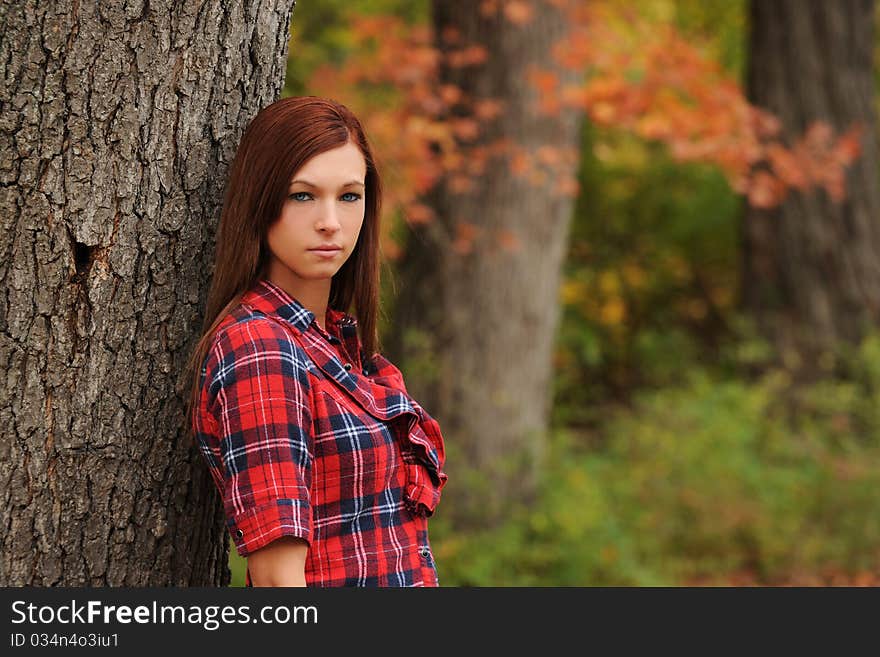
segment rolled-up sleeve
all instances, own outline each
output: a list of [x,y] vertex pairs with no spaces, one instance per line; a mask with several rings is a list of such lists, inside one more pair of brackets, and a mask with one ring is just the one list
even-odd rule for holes
[[221,491],[229,531],[239,554],[245,556],[283,536],[294,536],[312,541],[312,510],[310,496],[313,456],[312,425],[308,359],[283,326],[271,319],[259,317],[230,325],[218,331],[205,365],[206,403],[204,407],[216,426],[216,439],[210,449],[216,456],[217,483]]

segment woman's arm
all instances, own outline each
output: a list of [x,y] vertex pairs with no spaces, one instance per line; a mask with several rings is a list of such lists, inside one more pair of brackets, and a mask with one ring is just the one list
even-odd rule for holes
[[250,574],[251,582],[254,587],[305,587],[304,567],[308,549],[308,542],[301,538],[290,536],[284,536],[253,552],[247,559],[247,567]]
[[256,586],[305,586],[304,571],[308,545],[312,535],[312,512],[310,495],[312,463],[314,453],[311,391],[309,386],[308,357],[291,339],[285,328],[270,318],[255,318],[235,323],[218,332],[205,366],[205,410],[215,435],[206,434],[205,454],[209,455],[223,500],[229,531],[238,553],[248,559],[249,583]]

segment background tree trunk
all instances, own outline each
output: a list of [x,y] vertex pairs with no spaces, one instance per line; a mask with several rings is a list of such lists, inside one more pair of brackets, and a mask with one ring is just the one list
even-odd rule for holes
[[0,362],[7,364],[0,388],[0,490],[3,496],[0,547],[0,585],[40,585],[218,585],[228,583],[228,551],[221,506],[198,453],[187,436],[176,380],[199,331],[226,171],[244,126],[259,109],[277,98],[284,79],[291,0],[172,2],[168,0],[46,3],[28,0],[0,6],[0,222]]
[[781,206],[767,211],[750,207],[745,214],[744,233],[743,302],[757,319],[760,327],[785,357],[795,356],[793,364],[815,365],[817,353],[831,350],[837,343],[857,341],[868,327],[876,326],[880,315],[880,177],[878,173],[876,118],[874,112],[875,82],[872,74],[874,11],[873,0],[752,0],[748,92],[750,101],[775,113],[781,120],[786,138],[801,136],[810,123],[820,119],[842,132],[855,122],[864,125],[863,154],[847,175],[847,199],[841,204],[834,203],[824,191],[793,192]]
[[[450,478],[440,510],[463,525],[471,521],[482,526],[498,520],[511,504],[529,499],[545,442],[552,385],[552,350],[559,316],[558,287],[574,199],[554,191],[563,174],[574,176],[577,158],[535,186],[514,175],[506,158],[490,160],[483,176],[473,180],[473,190],[459,193],[445,179],[426,199],[438,216],[431,224],[413,227],[398,269],[402,283],[395,312],[398,333],[388,345],[410,373],[429,374],[420,364],[431,364],[433,374],[422,385],[414,375],[411,392],[440,420],[448,445]],[[579,140],[579,113],[569,109],[556,116],[539,115],[538,98],[528,75],[531,67],[556,70],[565,81],[575,81],[553,62],[552,46],[566,34],[567,25],[563,15],[549,3],[532,3],[537,9],[530,23],[518,26],[499,15],[482,16],[479,3],[462,0],[434,0],[433,19],[437,36],[452,28],[460,32],[464,44],[479,44],[489,51],[485,64],[463,68],[442,68],[440,83],[459,86],[468,97],[497,99],[503,103],[503,114],[486,129],[477,142],[482,145],[505,137],[532,153],[539,147],[577,148]],[[456,240],[467,223],[478,227],[470,250],[456,249]],[[510,231],[519,243],[518,250],[505,249],[500,242],[503,231]],[[436,45],[442,50],[450,48],[440,37]]]

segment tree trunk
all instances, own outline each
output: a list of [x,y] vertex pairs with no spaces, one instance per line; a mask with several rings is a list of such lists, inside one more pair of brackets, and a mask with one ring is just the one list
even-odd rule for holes
[[0,222],[0,362],[6,363],[6,375],[0,385],[0,490],[3,494],[0,585],[114,586],[217,585],[229,583],[228,548],[221,506],[198,453],[187,436],[183,412],[184,393],[174,387],[200,327],[226,170],[247,120],[279,95],[284,76],[292,0],[171,2],[167,0],[46,3],[28,0],[0,6]]
[[[397,334],[389,347],[414,375],[411,390],[440,421],[449,448],[448,465],[450,479],[439,512],[454,518],[459,525],[496,523],[513,503],[529,502],[546,440],[552,381],[552,351],[559,317],[558,286],[574,199],[554,191],[561,177],[575,177],[576,160],[559,168],[541,184],[530,184],[514,174],[507,159],[498,157],[488,162],[484,175],[472,179],[473,189],[461,193],[444,179],[426,199],[438,216],[429,224],[412,227],[399,268],[402,285],[396,303]],[[488,50],[488,59],[481,65],[463,68],[442,67],[440,83],[459,86],[468,97],[497,99],[503,103],[503,114],[487,127],[476,144],[489,144],[506,137],[533,154],[539,147],[577,149],[581,113],[566,109],[554,117],[538,113],[538,97],[528,77],[530,67],[556,70],[564,81],[578,81],[554,64],[552,46],[566,34],[567,24],[562,13],[548,3],[531,3],[538,8],[529,24],[517,25],[499,15],[483,16],[479,3],[462,0],[434,0],[433,13],[436,35],[458,29],[465,44],[479,44]],[[458,237],[471,231],[470,225],[477,227],[470,248],[457,246]],[[504,247],[504,234],[512,235],[519,246],[512,249]],[[426,364],[433,373],[425,382],[418,381],[429,372],[420,365]],[[449,48],[440,37],[438,48]]]
[[787,363],[813,368],[822,353],[832,354],[837,345],[855,342],[880,320],[880,177],[878,173],[876,118],[874,113],[875,83],[872,72],[874,12],[873,0],[752,0],[748,92],[752,102],[775,113],[782,123],[786,138],[801,136],[810,123],[821,119],[841,133],[854,123],[863,124],[862,154],[846,176],[847,198],[837,204],[823,191],[793,192],[781,206],[768,210],[748,208],[744,224],[743,302]]

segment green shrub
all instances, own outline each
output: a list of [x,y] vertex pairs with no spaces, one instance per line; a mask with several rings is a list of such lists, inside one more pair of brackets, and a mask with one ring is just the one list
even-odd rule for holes
[[529,509],[511,509],[508,522],[498,529],[462,535],[443,523],[441,513],[431,530],[444,585],[676,585],[690,583],[727,583],[735,577],[765,584],[827,580],[832,574],[851,577],[880,567],[880,431],[877,385],[880,380],[880,339],[871,336],[853,356],[848,380],[825,380],[807,387],[794,387],[784,371],[772,371],[757,381],[723,380],[697,368],[681,385],[638,394],[632,408],[609,413],[602,425],[602,450],[578,450],[573,433],[557,431],[537,502]]

